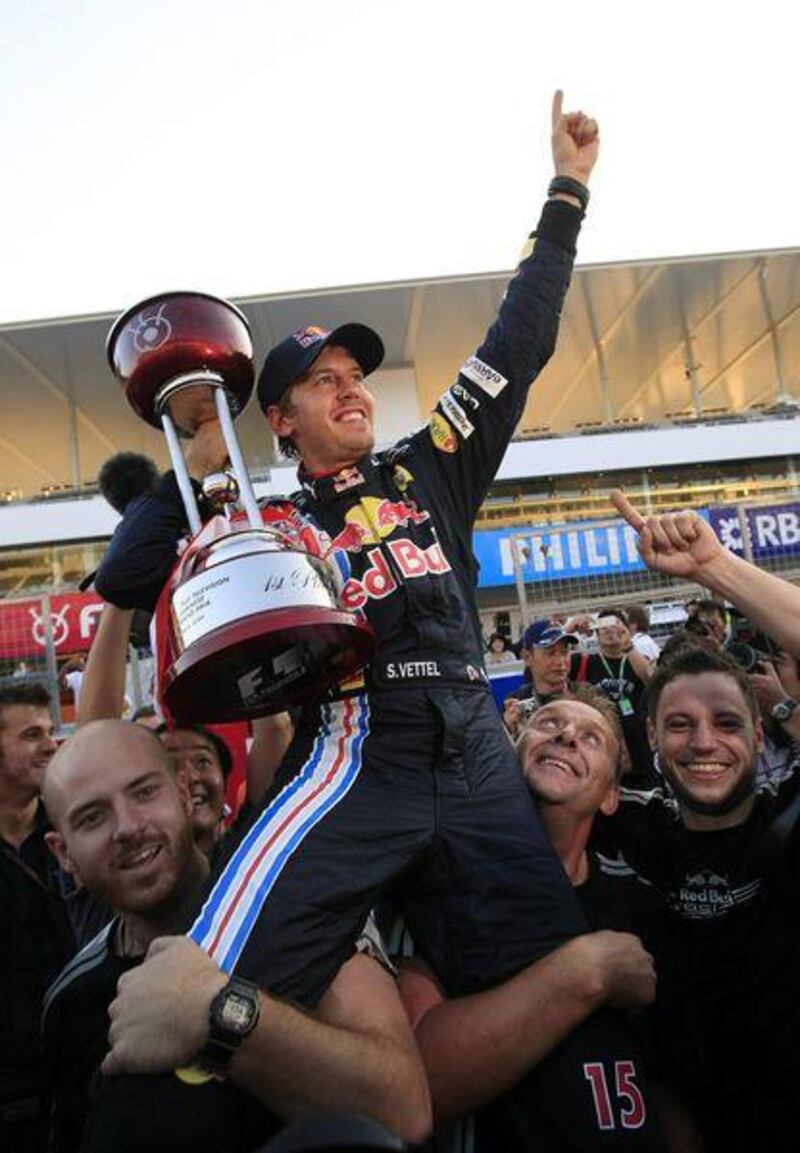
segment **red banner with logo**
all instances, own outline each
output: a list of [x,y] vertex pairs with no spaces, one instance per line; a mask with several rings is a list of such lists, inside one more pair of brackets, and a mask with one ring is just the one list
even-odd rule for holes
[[[52,636],[56,654],[60,656],[86,651],[90,646],[104,602],[93,593],[68,593],[50,596]],[[43,601],[37,597],[29,600],[8,602],[0,601],[0,659],[27,659],[44,656],[46,648],[46,628]]]

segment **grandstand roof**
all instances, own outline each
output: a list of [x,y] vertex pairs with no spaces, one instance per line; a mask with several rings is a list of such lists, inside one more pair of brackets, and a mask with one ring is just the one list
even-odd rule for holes
[[[800,400],[800,249],[579,269],[567,300],[558,352],[534,389],[519,429],[522,436],[585,432],[757,413]],[[164,438],[134,416],[106,365],[104,345],[111,314],[0,326],[0,492],[31,498],[44,489],[92,484],[104,459],[121,448],[147,452],[163,465],[167,460]],[[251,321],[258,360],[271,343],[295,327],[314,322],[332,326],[356,318],[377,328],[387,344],[387,367],[413,366],[418,395],[408,411],[426,411],[478,341],[499,304],[508,274],[355,287],[237,301]],[[273,451],[254,403],[239,421],[245,456],[257,470],[270,466]]]

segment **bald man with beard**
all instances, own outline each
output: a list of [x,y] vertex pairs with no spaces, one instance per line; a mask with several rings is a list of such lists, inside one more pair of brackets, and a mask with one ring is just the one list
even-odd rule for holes
[[[47,840],[60,865],[115,911],[113,920],[65,969],[47,994],[43,1022],[45,1050],[57,1084],[53,1151],[124,1148],[137,1144],[143,1124],[169,1150],[252,1149],[297,1115],[336,1109],[365,1113],[408,1139],[420,1140],[429,1128],[430,1108],[424,1074],[391,974],[377,961],[375,941],[364,936],[313,1013],[305,1013],[242,981],[241,994],[253,1008],[251,1029],[233,1045],[227,1079],[219,1080],[202,1068],[200,1056],[209,1038],[211,1002],[230,982],[211,959],[187,938],[169,935],[182,932],[197,911],[210,865],[194,843],[191,828],[192,799],[157,738],[148,729],[118,721],[99,721],[82,728],[53,758],[45,778],[44,799],[54,828]],[[172,1070],[190,1067],[191,1077],[172,1076]],[[123,1071],[167,1076],[118,1076]]]

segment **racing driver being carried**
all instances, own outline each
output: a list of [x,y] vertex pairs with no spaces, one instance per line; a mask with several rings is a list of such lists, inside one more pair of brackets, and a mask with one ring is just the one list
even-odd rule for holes
[[[553,352],[599,142],[597,124],[582,113],[564,113],[559,91],[553,102],[552,143],[555,174],[536,230],[485,339],[438,402],[427,426],[383,452],[374,452],[374,401],[364,379],[380,365],[384,349],[379,336],[361,324],[297,330],[270,350],[258,379],[259,403],[282,448],[299,459],[300,492],[263,508],[265,522],[291,523],[315,537],[321,555],[330,554],[345,575],[343,604],[364,614],[377,635],[376,653],[360,685],[307,707],[264,807],[213,884],[189,934],[224,970],[254,981],[272,993],[313,1007],[350,953],[370,908],[393,881],[419,951],[454,997],[499,983],[586,928],[582,913],[533,808],[483,671],[482,644],[475,599],[476,566],[471,547],[473,523],[526,403],[529,387]],[[186,531],[185,514],[172,473],[155,492],[130,503],[95,580],[100,595],[116,605],[152,609],[175,561],[177,544]],[[190,472],[198,479],[222,465],[226,449],[214,420],[199,425],[187,451]]]

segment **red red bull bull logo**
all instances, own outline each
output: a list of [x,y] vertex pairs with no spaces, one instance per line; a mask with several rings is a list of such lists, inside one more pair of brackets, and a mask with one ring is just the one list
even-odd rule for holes
[[[369,550],[366,555],[368,566],[360,576],[348,579],[340,596],[344,607],[351,610],[361,609],[369,600],[380,600],[392,594],[398,587],[397,579],[382,548],[377,547]],[[451,567],[438,542],[424,548],[406,537],[388,541],[385,546],[404,580],[416,579],[431,574],[441,574],[450,571]]]
[[330,551],[342,550],[353,553],[360,552],[365,544],[371,543],[371,535],[369,530],[362,525],[354,521],[349,521],[343,530],[331,539]]
[[331,540],[331,551],[339,549],[353,554],[372,544],[376,544],[393,533],[397,527],[406,527],[411,524],[420,524],[429,520],[429,513],[419,509],[413,501],[380,499],[367,496],[345,514],[346,523],[342,530]]

